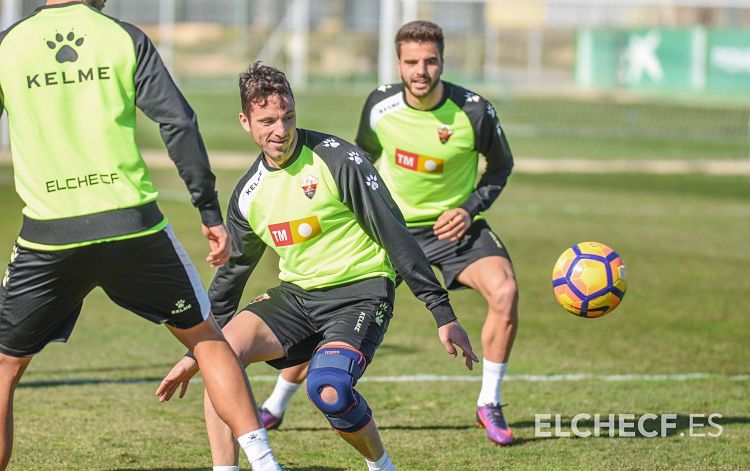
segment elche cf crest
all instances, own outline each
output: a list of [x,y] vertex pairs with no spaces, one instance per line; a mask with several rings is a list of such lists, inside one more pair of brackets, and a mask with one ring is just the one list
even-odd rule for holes
[[437,130],[438,136],[442,144],[446,144],[450,138],[453,134],[453,129],[449,126],[445,125],[441,125]]
[[318,179],[310,175],[309,175],[303,179],[301,183],[301,186],[304,193],[309,199],[313,198],[316,192],[319,181]]

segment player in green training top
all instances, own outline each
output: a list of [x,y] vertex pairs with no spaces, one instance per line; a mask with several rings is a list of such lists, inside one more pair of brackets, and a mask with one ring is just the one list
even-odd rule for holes
[[10,459],[13,433],[13,398],[16,386],[32,358],[49,342],[68,340],[87,294],[99,285],[114,302],[153,322],[166,324],[171,332],[194,352],[204,371],[206,384],[219,414],[229,423],[252,462],[267,462],[253,469],[278,469],[260,424],[246,377],[210,312],[210,304],[198,274],[157,205],[157,191],[135,143],[136,106],[160,124],[163,139],[200,212],[203,232],[210,244],[209,262],[216,267],[229,258],[228,236],[223,223],[212,174],[193,111],[175,86],[150,40],[138,28],[101,14],[105,0],[68,1],[50,0],[31,15],[0,34],[0,113],[8,112],[16,189],[24,203],[23,223],[0,289],[0,471],[5,469]]
[[[444,40],[441,28],[432,22],[416,21],[404,25],[395,37],[401,83],[382,85],[370,94],[363,109],[356,142],[375,163],[385,183],[404,215],[407,225],[432,264],[441,269],[447,289],[470,287],[482,294],[488,303],[488,312],[481,336],[484,356],[482,386],[477,403],[477,421],[486,429],[488,438],[499,445],[512,443],[512,433],[503,416],[500,389],[518,325],[517,310],[518,294],[513,267],[505,247],[480,214],[494,202],[504,187],[513,165],[512,155],[495,110],[490,103],[475,93],[442,80]],[[283,371],[272,394],[263,405],[260,415],[267,429],[279,426],[287,403],[304,377],[304,365]],[[478,158],[481,154],[486,160],[486,171],[477,184]]]
[[[244,364],[266,360],[277,369],[310,362],[306,388],[310,399],[324,414],[338,434],[362,454],[371,470],[395,470],[384,448],[367,402],[354,388],[374,356],[391,320],[396,267],[414,294],[426,304],[436,320],[440,340],[451,355],[457,355],[453,342],[461,348],[469,369],[476,360],[467,337],[453,313],[446,291],[442,289],[376,170],[360,149],[334,136],[297,128],[293,93],[283,73],[257,63],[239,77],[242,105],[239,122],[263,151],[234,190],[226,217],[233,249],[230,261],[217,272],[209,291],[212,306],[228,340]],[[267,246],[278,253],[281,284],[257,297],[234,318],[244,286]],[[210,401],[206,401],[206,419],[214,466],[230,466],[237,462],[230,431],[213,413]],[[181,394],[197,368],[192,359],[186,356],[168,374],[157,393],[167,401],[182,384]]]

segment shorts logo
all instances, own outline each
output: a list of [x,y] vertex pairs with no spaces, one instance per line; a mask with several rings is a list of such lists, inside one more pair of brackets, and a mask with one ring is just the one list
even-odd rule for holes
[[317,187],[319,180],[313,176],[309,175],[302,180],[301,185],[304,193],[309,199],[313,198],[316,192]]
[[361,311],[354,329],[355,332],[360,332],[362,325],[362,324],[366,317],[365,313]]
[[18,247],[14,244],[10,257],[10,262],[3,277],[2,282],[2,287],[5,288],[10,279],[11,273],[11,266],[16,259],[18,255]]
[[390,304],[385,302],[380,303],[375,313],[375,321],[378,326],[382,326],[385,318],[385,313],[390,309]]
[[270,297],[267,293],[263,293],[263,294],[257,296],[251,300],[249,304],[253,304],[259,302],[270,299]]
[[454,132],[452,128],[451,127],[446,125],[442,125],[437,129],[438,136],[442,144],[446,144]]
[[417,154],[400,149],[397,148],[395,152],[395,162],[397,165],[407,169],[424,173],[442,173],[444,168],[444,160]]
[[172,310],[171,313],[173,315],[179,314],[184,312],[192,308],[192,305],[188,303],[183,299],[179,299],[175,304],[175,309]]
[[299,243],[305,242],[314,238],[322,232],[318,218],[315,215],[310,217],[269,225],[268,230],[276,247],[290,246]]

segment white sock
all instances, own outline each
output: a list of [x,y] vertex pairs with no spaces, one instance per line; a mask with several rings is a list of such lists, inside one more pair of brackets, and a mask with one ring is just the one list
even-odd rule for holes
[[267,433],[265,429],[260,429],[255,431],[249,432],[243,435],[238,438],[238,443],[245,453],[252,466],[253,471],[275,471],[280,469],[279,465],[275,458],[268,442]]
[[301,384],[290,382],[286,380],[279,374],[276,384],[272,393],[264,402],[262,407],[266,408],[274,417],[281,417],[284,413],[290,400],[299,388]]
[[478,407],[488,404],[501,404],[501,387],[503,378],[507,367],[507,363],[496,363],[483,358],[483,366],[482,387],[477,402]]
[[365,459],[369,471],[396,471],[396,467],[390,459],[386,451],[377,461],[373,462]]
[[213,471],[240,471],[240,470],[239,466],[213,466]]

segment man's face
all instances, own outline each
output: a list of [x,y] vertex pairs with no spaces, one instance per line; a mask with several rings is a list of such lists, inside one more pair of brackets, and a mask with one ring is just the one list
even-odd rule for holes
[[279,166],[283,165],[293,153],[296,142],[296,117],[294,100],[290,96],[274,94],[269,97],[264,105],[255,102],[251,104],[250,116],[240,112],[240,122],[245,131],[251,134],[254,141],[268,159],[270,159]]
[[104,7],[106,3],[107,0],[85,0],[85,3],[101,11]]
[[439,82],[443,67],[437,44],[433,42],[426,42],[408,41],[400,43],[400,57],[398,61],[400,76],[407,91],[417,98],[424,98],[433,91]]

